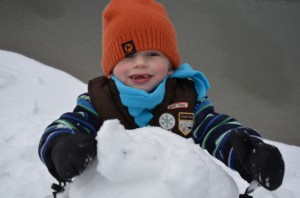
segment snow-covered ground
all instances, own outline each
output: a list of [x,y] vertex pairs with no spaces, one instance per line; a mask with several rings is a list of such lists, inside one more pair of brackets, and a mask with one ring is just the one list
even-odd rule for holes
[[[116,120],[106,122],[97,138],[101,143],[98,147],[98,161],[94,161],[89,168],[68,187],[65,193],[59,197],[114,198],[136,197],[149,198],[205,197],[209,198],[230,197],[238,197],[238,191],[243,192],[248,185],[236,173],[228,169],[212,158],[204,151],[200,149],[189,140],[184,139],[158,128],[152,127],[126,131]],[[40,137],[45,127],[65,112],[72,111],[76,104],[76,97],[87,90],[86,85],[68,74],[16,53],[0,50],[0,150],[0,197],[11,198],[41,198],[51,197],[51,184],[56,181],[50,176],[45,167],[39,159],[37,150]],[[278,190],[271,192],[259,187],[252,195],[256,198],[299,198],[300,172],[299,168],[300,162],[300,147],[265,140],[276,145],[281,151],[285,160],[286,170],[283,184]]]

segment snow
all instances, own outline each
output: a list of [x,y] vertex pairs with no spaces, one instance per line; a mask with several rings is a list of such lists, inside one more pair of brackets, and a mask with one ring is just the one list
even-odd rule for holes
[[[158,127],[149,127],[127,131],[117,120],[106,121],[100,130],[97,138],[99,143],[98,150],[98,155],[99,163],[89,170],[90,173],[85,173],[72,184],[69,193],[70,197],[78,198],[84,196],[90,198],[96,197],[94,195],[101,195],[101,197],[110,198],[116,197],[121,198],[133,197],[154,198],[181,198],[183,197],[196,198],[203,194],[211,198],[223,197],[226,198],[238,197],[238,189],[233,179],[202,150],[190,140],[185,139],[169,132]],[[82,190],[80,188],[87,181],[97,184],[102,183],[93,190],[93,195],[89,194],[90,188]],[[208,185],[213,182],[215,185]],[[215,189],[219,190],[217,193]]]
[[[148,127],[132,130],[127,130],[116,120],[111,120],[104,123],[97,137],[98,143],[98,160],[94,160],[88,169],[67,186],[66,192],[58,197],[115,198],[135,197],[148,198],[207,197],[211,198],[222,197],[238,197],[238,193],[243,192],[248,185],[236,172],[232,171],[210,156],[191,141],[177,136],[160,128],[154,127]],[[11,198],[47,198],[52,196],[51,184],[55,181],[40,160],[37,152],[39,140],[46,126],[65,112],[72,111],[76,104],[76,97],[80,94],[86,92],[86,85],[68,74],[16,53],[0,50],[0,102],[1,106],[0,117],[0,197]],[[252,195],[256,198],[294,198],[299,197],[300,173],[299,169],[300,159],[300,148],[294,146],[268,140],[264,141],[276,145],[282,153],[285,160],[286,170],[283,185],[275,191],[270,192],[262,188],[256,189]]]

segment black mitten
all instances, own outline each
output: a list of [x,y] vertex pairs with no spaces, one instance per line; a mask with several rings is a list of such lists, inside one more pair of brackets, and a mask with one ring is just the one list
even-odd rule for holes
[[281,154],[279,150],[274,146],[265,143],[261,140],[257,138],[249,136],[246,132],[237,132],[232,135],[231,139],[233,147],[237,157],[237,170],[243,178],[249,182],[252,180],[256,180],[264,187],[269,190],[274,190],[278,188],[282,184],[284,173],[285,167],[283,159]]
[[61,182],[69,181],[71,179],[75,176],[79,175],[86,167],[95,155],[96,153],[96,142],[95,137],[79,133],[73,134],[64,134],[60,139],[54,146],[52,151],[51,156],[56,172],[62,181]]

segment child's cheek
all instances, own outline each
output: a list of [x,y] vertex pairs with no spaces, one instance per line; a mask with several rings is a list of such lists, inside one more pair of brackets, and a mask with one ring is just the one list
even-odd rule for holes
[[168,71],[170,70],[166,67],[162,66],[157,68],[157,72],[160,76],[164,77],[170,73]]
[[122,76],[126,75],[127,70],[126,69],[125,65],[121,64],[117,64],[113,70],[113,73],[116,77],[121,78],[122,78]]

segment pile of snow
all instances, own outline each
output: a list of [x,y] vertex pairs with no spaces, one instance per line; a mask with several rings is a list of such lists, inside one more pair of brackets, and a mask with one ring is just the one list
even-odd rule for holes
[[[70,188],[69,196],[73,198],[93,198],[101,195],[101,198],[126,198],[130,197],[145,198],[180,198],[184,197],[195,198],[201,197],[214,198],[229,198],[238,197],[238,191],[237,186],[233,179],[216,163],[202,150],[190,140],[185,139],[179,136],[157,127],[148,127],[132,130],[125,130],[118,120],[106,121],[98,134],[98,156],[99,162],[95,169],[94,167],[86,172],[74,182]],[[86,181],[93,184],[93,192],[91,193],[89,188],[84,189],[82,186],[87,186]]]
[[[243,192],[247,186],[246,182],[241,179],[238,174],[228,169],[201,150],[189,140],[184,139],[158,128],[152,127],[127,131],[116,121],[106,121],[99,133],[98,157],[82,175],[76,178],[73,183],[68,185],[66,192],[59,197],[67,197],[105,198],[140,197],[171,198],[182,197],[237,197],[237,184],[239,192]],[[15,53],[0,50],[0,102],[1,106],[0,117],[0,197],[11,198],[42,198],[51,197],[52,191],[50,187],[54,180],[48,172],[46,168],[39,159],[37,150],[40,137],[46,126],[65,112],[72,111],[76,104],[76,97],[86,91],[86,85],[73,77],[65,73],[42,64],[36,61]],[[256,198],[276,198],[280,197],[295,198],[299,196],[300,174],[299,168],[300,160],[300,147],[265,140],[276,145],[281,151],[284,157],[286,165],[285,178],[283,184],[278,190],[270,192],[262,188],[257,189],[252,195]]]

